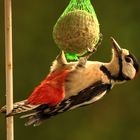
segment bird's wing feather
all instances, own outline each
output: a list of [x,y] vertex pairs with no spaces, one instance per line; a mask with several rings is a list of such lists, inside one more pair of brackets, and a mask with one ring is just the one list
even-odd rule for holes
[[[97,81],[97,82],[93,84],[85,89],[81,91],[76,95],[71,97],[68,99],[62,101],[60,105],[62,109],[63,108],[64,109],[65,108],[65,110],[69,110],[82,106],[90,104],[100,99],[106,92],[106,91],[110,90],[111,86],[112,85],[108,84],[102,83],[102,81]],[[66,105],[67,107],[63,107]],[[67,105],[66,104],[67,101]],[[69,106],[68,104],[69,102]]]
[[27,121],[26,125],[32,125],[36,126],[41,124],[42,121],[46,119],[52,117],[50,116],[54,116],[58,114],[66,111],[69,110],[82,106],[86,105],[90,103],[92,103],[91,100],[94,99],[96,100],[93,101],[93,102],[99,99],[98,97],[104,93],[108,90],[109,90],[111,85],[109,84],[105,84],[100,81],[98,81],[87,88],[81,91],[76,95],[62,101],[58,104],[52,107],[48,107],[48,105],[43,105],[39,106],[35,109],[36,111],[35,113],[27,114],[28,115],[23,115],[22,118],[26,118],[28,119],[28,123]]

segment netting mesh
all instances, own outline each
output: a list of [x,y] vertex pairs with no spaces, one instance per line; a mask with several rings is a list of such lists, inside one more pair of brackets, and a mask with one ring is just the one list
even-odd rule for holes
[[95,11],[92,5],[90,0],[71,0],[69,4],[62,15],[63,16],[69,12],[75,10],[84,10],[90,13],[94,16],[96,16]]
[[[70,0],[70,2],[69,4],[58,20],[55,26],[54,25],[54,29],[53,36],[54,34],[54,39],[59,48],[63,49],[65,52],[67,60],[78,60],[78,58],[87,52],[87,48],[94,48],[96,45],[99,39],[99,26],[98,19],[97,19],[95,11],[92,5],[90,0]],[[76,35],[80,34],[79,35],[79,36]]]

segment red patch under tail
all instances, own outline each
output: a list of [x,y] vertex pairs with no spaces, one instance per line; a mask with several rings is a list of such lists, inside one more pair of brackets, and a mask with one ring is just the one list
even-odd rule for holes
[[49,106],[53,106],[57,104],[62,101],[63,98],[64,100],[65,94],[64,83],[67,76],[69,72],[67,71],[69,70],[64,70],[60,71],[54,72],[48,75],[45,80],[43,80],[39,86],[37,86],[31,95],[28,99],[28,103],[33,105],[44,104],[48,104]]

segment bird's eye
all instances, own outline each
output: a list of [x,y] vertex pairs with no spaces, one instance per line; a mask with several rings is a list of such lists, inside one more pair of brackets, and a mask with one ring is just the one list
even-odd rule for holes
[[133,62],[132,58],[128,56],[126,56],[125,59],[126,62],[129,63]]

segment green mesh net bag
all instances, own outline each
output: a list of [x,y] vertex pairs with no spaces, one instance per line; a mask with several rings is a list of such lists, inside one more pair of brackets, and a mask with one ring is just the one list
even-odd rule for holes
[[53,29],[53,37],[55,41],[59,48],[65,51],[66,57],[69,60],[77,60],[78,58],[79,57],[85,54],[89,51],[91,51],[94,49],[96,49],[96,46],[100,38],[100,30],[98,20],[96,16],[96,14],[90,0],[71,0],[69,4],[65,10],[56,23]]

